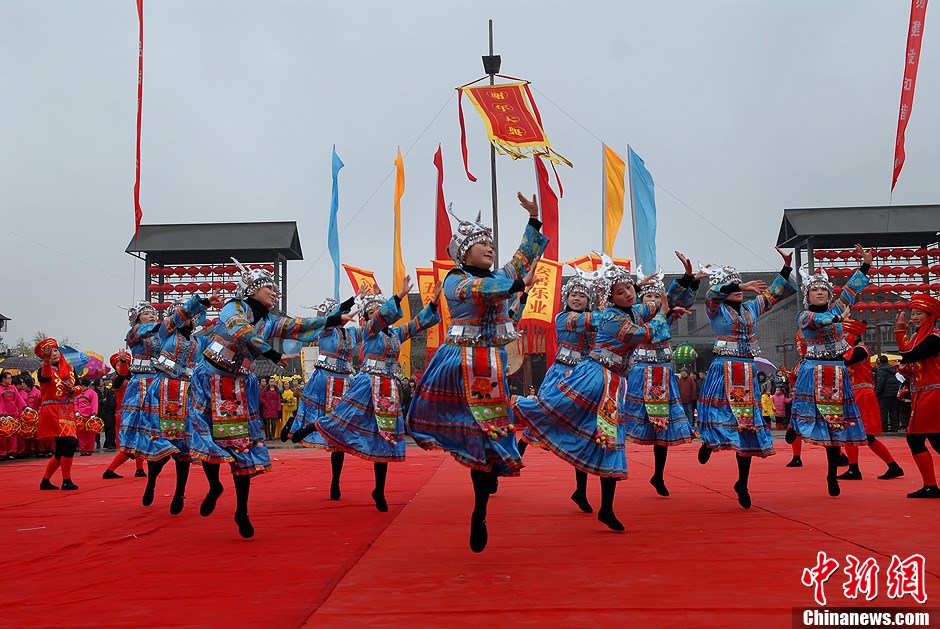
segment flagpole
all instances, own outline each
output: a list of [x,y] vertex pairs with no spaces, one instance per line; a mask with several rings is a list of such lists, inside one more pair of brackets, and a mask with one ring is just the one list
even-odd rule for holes
[[602,235],[600,251],[604,251],[606,244],[606,228],[607,218],[606,214],[607,202],[606,195],[607,189],[606,166],[606,155],[604,142],[601,146],[602,167],[601,171],[602,177]]
[[[491,178],[493,241],[494,257],[494,268],[498,268],[499,251],[498,244],[498,213],[496,167],[496,155],[495,146],[491,143],[490,151],[491,165]],[[494,55],[493,46],[493,20],[489,19],[488,23],[489,45],[489,55],[483,57],[483,63],[485,72],[489,75],[489,85],[495,85],[495,75],[500,71],[500,56]]]

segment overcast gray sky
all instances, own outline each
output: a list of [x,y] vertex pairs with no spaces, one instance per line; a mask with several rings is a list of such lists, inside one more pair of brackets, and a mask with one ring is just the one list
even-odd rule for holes
[[[482,123],[466,103],[471,165],[480,181],[471,184],[462,172],[455,87],[479,77],[487,44],[487,18],[495,19],[496,52],[503,56],[503,73],[531,80],[549,139],[575,166],[559,169],[566,192],[561,202],[560,258],[569,259],[601,245],[601,140],[625,156],[627,142],[644,158],[657,184],[659,259],[667,271],[679,270],[671,251],[678,248],[694,259],[753,269],[777,268],[773,246],[784,208],[887,204],[910,2],[906,0],[789,1],[421,2],[147,0],[145,7],[145,53],[141,199],[145,223],[297,220],[306,260],[289,263],[291,313],[332,293],[331,259],[324,254],[330,197],[330,153],[333,143],[346,165],[339,176],[342,261],[376,270],[382,284],[391,279],[393,159],[401,146],[406,168],[403,248],[406,267],[425,266],[433,254],[434,150],[443,144],[446,197],[467,217],[489,207],[488,147]],[[79,347],[107,355],[121,347],[127,320],[121,309],[143,294],[143,265],[123,252],[132,234],[138,24],[134,0],[2,0],[0,18],[0,312],[12,318],[6,342],[38,330],[72,338]],[[907,141],[907,162],[893,197],[894,205],[938,202],[940,55],[929,11],[917,90]],[[525,222],[513,194],[536,189],[532,162],[499,159],[501,259],[509,255]],[[625,221],[614,254],[632,258],[632,235]]]

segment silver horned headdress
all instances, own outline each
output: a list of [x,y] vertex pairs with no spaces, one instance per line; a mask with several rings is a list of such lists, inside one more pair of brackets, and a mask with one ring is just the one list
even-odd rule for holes
[[355,296],[355,303],[358,311],[360,327],[365,327],[367,321],[366,316],[368,309],[374,305],[380,307],[388,300],[382,293],[370,293]]
[[235,293],[236,299],[242,300],[254,294],[259,288],[268,287],[275,291],[276,295],[280,298],[280,292],[275,281],[273,274],[268,271],[261,269],[249,269],[232,256],[233,261],[237,265],[240,271],[240,278]]
[[155,307],[152,303],[145,301],[139,301],[135,305],[128,309],[128,319],[130,325],[134,325],[140,315],[148,312],[155,315],[159,315]]
[[333,314],[336,310],[338,303],[335,299],[327,297],[325,300],[315,307],[316,314],[321,317],[325,317]]
[[642,266],[637,265],[637,277],[642,278],[640,283],[644,284],[638,290],[638,299],[646,295],[662,295],[666,292],[664,283],[665,273],[661,268],[656,272],[648,276],[644,276]]
[[599,300],[599,304],[602,309],[607,307],[613,286],[620,283],[636,285],[637,279],[625,267],[617,265],[606,253],[593,252],[602,260],[602,265],[596,270],[592,272],[578,272],[582,277],[591,279]]
[[562,306],[567,308],[567,303],[569,296],[573,293],[582,293],[588,298],[587,309],[590,309],[594,293],[594,285],[592,280],[586,276],[588,273],[573,265],[576,275],[568,279],[563,286],[561,290]]
[[709,280],[709,286],[714,287],[729,283],[735,283],[739,284],[743,281],[740,274],[734,267],[728,266],[719,266],[710,264],[706,265],[699,264],[700,270],[708,276]]
[[452,204],[447,207],[447,212],[458,221],[458,225],[447,248],[449,256],[458,264],[462,266],[467,252],[473,245],[483,242],[492,241],[493,234],[491,228],[484,226],[481,222],[482,212],[478,212],[475,222],[464,221],[455,215],[450,208]]
[[804,265],[800,268],[799,277],[804,303],[804,307],[808,307],[809,303],[808,296],[811,289],[818,288],[823,288],[827,290],[829,294],[829,301],[831,304],[833,297],[833,285],[825,270],[821,268],[817,269],[813,274],[809,273],[808,265]]

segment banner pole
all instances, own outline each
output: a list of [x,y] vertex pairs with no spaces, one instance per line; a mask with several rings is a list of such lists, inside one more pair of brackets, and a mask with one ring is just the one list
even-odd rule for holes
[[[490,149],[491,171],[492,218],[493,232],[494,268],[499,268],[498,224],[498,213],[496,159],[496,155],[495,146],[491,143]],[[489,85],[495,85],[495,76],[499,71],[499,63],[497,60],[495,68],[484,63],[485,69],[489,76]],[[494,59],[493,42],[493,20],[489,19],[488,24],[489,46],[489,59]]]

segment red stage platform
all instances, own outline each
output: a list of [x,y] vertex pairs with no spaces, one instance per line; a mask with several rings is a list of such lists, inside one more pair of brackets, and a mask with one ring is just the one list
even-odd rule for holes
[[[0,531],[6,547],[0,602],[4,626],[141,626],[505,626],[517,623],[556,626],[733,626],[790,627],[792,607],[814,607],[813,591],[800,583],[802,571],[815,565],[818,550],[839,561],[840,568],[825,585],[830,607],[860,605],[843,596],[845,556],[873,557],[880,567],[878,597],[866,606],[919,607],[909,595],[896,601],[887,597],[886,577],[893,554],[903,559],[918,552],[926,558],[926,594],[940,597],[940,502],[905,499],[921,483],[902,439],[886,439],[887,443],[908,475],[899,480],[877,481],[884,465],[865,449],[860,453],[864,481],[843,481],[841,498],[826,496],[823,450],[805,446],[803,468],[785,468],[790,448],[778,440],[778,455],[753,464],[751,487],[754,508],[741,510],[731,489],[736,470],[731,453],[716,453],[704,468],[695,461],[696,444],[671,450],[665,478],[672,496],[659,498],[648,483],[652,462],[651,449],[628,447],[631,478],[618,486],[616,510],[627,531],[614,534],[569,501],[574,482],[572,469],[547,452],[529,449],[522,478],[504,479],[488,510],[489,546],[481,556],[470,552],[467,542],[472,499],[468,471],[443,454],[410,448],[407,462],[390,465],[388,484],[389,513],[377,513],[371,500],[372,464],[347,456],[341,502],[328,501],[329,461],[327,453],[307,450],[274,450],[275,472],[258,478],[252,487],[251,516],[257,532],[253,540],[240,539],[233,521],[234,493],[229,478],[217,511],[207,519],[197,514],[206,483],[200,469],[193,468],[185,512],[175,517],[167,513],[175,476],[170,465],[161,477],[153,507],[139,505],[145,479],[135,479],[131,462],[120,468],[126,479],[105,482],[100,477],[109,455],[76,459],[73,476],[82,489],[74,492],[38,492],[43,460],[0,464]],[[588,493],[595,508],[599,505],[599,483],[591,476]]]

